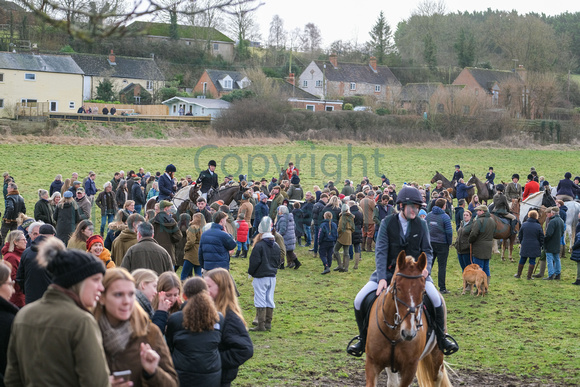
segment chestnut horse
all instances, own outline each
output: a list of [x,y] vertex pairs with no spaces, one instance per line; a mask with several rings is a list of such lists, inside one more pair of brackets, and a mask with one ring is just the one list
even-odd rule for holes
[[471,176],[467,182],[465,183],[468,185],[475,185],[480,202],[482,201],[486,201],[486,203],[491,199],[493,199],[493,195],[489,191],[485,183],[478,179],[475,174],[471,174]]
[[386,291],[382,292],[373,305],[370,312],[366,348],[366,387],[376,386],[379,374],[386,368],[388,376],[388,386],[410,386],[417,374],[418,386],[451,386],[444,364],[444,355],[439,349],[433,332],[428,343],[427,340],[428,321],[423,311],[423,296],[425,292],[425,278],[422,274],[427,265],[427,257],[423,252],[416,261],[410,256],[405,256],[405,252],[401,251],[397,258],[397,264],[392,282]]

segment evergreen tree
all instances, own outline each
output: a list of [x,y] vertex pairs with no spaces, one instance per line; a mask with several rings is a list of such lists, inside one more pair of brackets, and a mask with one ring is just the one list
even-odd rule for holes
[[169,12],[170,14],[170,20],[169,33],[170,39],[175,41],[180,39],[179,38],[178,28],[177,21],[177,13],[175,5]]
[[457,54],[459,67],[463,68],[467,67],[472,66],[475,58],[475,40],[473,34],[470,32],[466,32],[463,27],[460,31],[458,38],[454,46],[454,48]]
[[427,34],[423,39],[424,47],[423,58],[426,64],[431,71],[435,71],[437,66],[437,61],[436,54],[437,48],[431,34]]
[[381,11],[377,20],[375,24],[369,33],[371,39],[369,43],[373,54],[377,60],[377,63],[384,64],[386,57],[392,49],[392,45],[391,41],[392,37],[392,33],[391,29],[386,20],[384,16],[383,11]]
[[99,85],[97,86],[96,93],[96,98],[99,100],[106,101],[106,102],[115,100],[115,94],[113,89],[113,85],[111,81],[107,79],[102,80],[104,81],[99,82]]

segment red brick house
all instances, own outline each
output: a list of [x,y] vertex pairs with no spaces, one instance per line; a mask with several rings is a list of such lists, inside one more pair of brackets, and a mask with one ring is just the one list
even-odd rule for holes
[[342,110],[343,102],[339,100],[330,100],[322,99],[315,95],[311,94],[300,88],[295,86],[295,77],[292,72],[286,80],[278,79],[276,80],[276,84],[280,89],[281,93],[288,99],[293,108],[298,109],[316,111],[333,111]]
[[218,70],[206,69],[193,89],[193,93],[207,96],[209,98],[214,98],[218,99],[230,93],[234,90],[244,89],[250,85],[251,81],[242,72],[234,71]]

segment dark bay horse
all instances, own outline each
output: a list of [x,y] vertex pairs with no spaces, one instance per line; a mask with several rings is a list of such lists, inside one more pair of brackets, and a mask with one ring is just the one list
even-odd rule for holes
[[490,193],[485,183],[478,179],[475,174],[471,174],[471,176],[467,182],[466,184],[469,185],[475,185],[480,202],[484,200],[486,203],[490,204],[488,201],[494,197],[490,194]]
[[[520,227],[519,223],[516,227],[516,233],[512,233],[511,228],[509,223],[507,224],[501,221],[499,217],[493,214],[491,216],[495,223],[495,231],[493,236],[495,240],[502,240],[502,244],[501,255],[502,261],[505,261],[505,252],[509,247],[509,256],[510,262],[515,262],[512,256],[514,243],[518,232]],[[519,200],[513,199],[510,205],[510,211],[518,220],[519,216],[520,210]]]
[[454,198],[456,194],[455,188],[451,182],[442,174],[437,171],[436,170],[436,174],[433,177],[430,182],[432,184],[436,184],[437,180],[441,180],[445,189],[451,189],[453,190],[449,192]]
[[422,253],[416,262],[411,256],[406,256],[402,250],[397,259],[397,264],[391,285],[375,301],[370,311],[366,350],[366,387],[377,386],[378,375],[386,368],[388,376],[388,386],[410,386],[416,374],[419,386],[451,386],[444,364],[444,356],[438,347],[433,333],[427,343],[428,322],[423,310],[423,296],[425,292],[425,279],[422,273],[427,264],[426,254]]

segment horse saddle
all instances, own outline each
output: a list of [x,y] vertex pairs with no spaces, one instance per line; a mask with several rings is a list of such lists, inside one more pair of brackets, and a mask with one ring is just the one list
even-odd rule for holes
[[507,225],[510,225],[511,223],[511,219],[505,218],[501,216],[496,214],[497,218],[503,223]]

